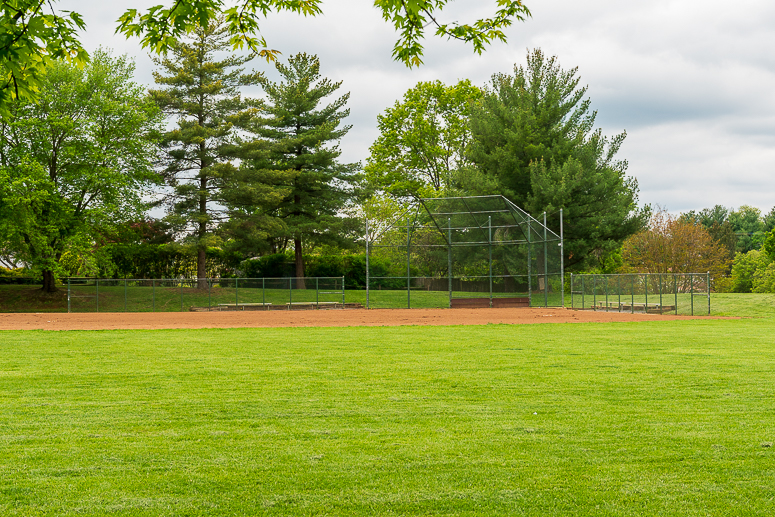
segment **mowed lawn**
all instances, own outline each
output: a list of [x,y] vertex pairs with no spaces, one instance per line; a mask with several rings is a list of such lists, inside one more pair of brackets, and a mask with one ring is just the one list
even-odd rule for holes
[[774,515],[775,503],[775,318],[753,320],[514,326],[247,329],[190,331],[0,332],[0,516],[120,515],[143,516],[335,515],[676,515]]

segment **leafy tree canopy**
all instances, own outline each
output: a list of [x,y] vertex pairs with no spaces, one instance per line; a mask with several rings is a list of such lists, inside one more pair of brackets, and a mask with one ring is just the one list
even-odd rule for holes
[[761,212],[758,208],[746,205],[742,205],[736,210],[729,211],[729,220],[737,236],[737,251],[744,253],[756,249],[760,249],[763,241],[766,229]]
[[[37,94],[44,69],[51,60],[69,59],[84,64],[89,58],[75,32],[86,27],[79,13],[54,10],[52,1],[38,0],[8,0],[0,4],[0,115],[6,114],[11,100],[20,97],[34,98]],[[223,15],[227,21],[231,44],[234,49],[246,48],[273,61],[279,52],[270,48],[260,32],[261,21],[271,12],[289,11],[308,16],[320,15],[322,0],[247,0],[225,3],[218,0],[177,0],[168,5],[156,5],[146,11],[130,8],[119,18],[117,32],[141,38],[142,45],[155,53],[165,53],[181,37],[194,31],[197,26],[206,27]],[[515,20],[524,20],[530,13],[520,0],[497,0],[497,9],[492,16],[466,23],[446,23],[440,18],[448,0],[375,0],[374,4],[381,12],[384,19],[393,25],[400,35],[393,49],[393,57],[409,66],[421,65],[423,49],[422,42],[427,27],[434,27],[437,36],[461,40],[471,44],[475,52],[480,53],[494,40],[507,41],[503,30]]]
[[705,228],[685,219],[673,217],[663,211],[657,211],[650,219],[649,228],[628,238],[622,246],[623,270],[650,273],[700,273],[709,271],[714,279],[722,278],[731,262],[725,249],[712,238]]
[[53,62],[43,77],[38,101],[34,103],[23,99],[12,104],[10,114],[0,124],[0,233],[18,257],[34,270],[42,272],[46,291],[54,290],[54,275],[60,271],[60,259],[66,251],[84,253],[108,229],[123,221],[139,218],[146,207],[143,198],[144,188],[157,180],[152,161],[155,150],[153,139],[160,127],[161,115],[157,107],[146,96],[143,88],[133,82],[134,64],[124,57],[114,58],[100,49],[85,69],[70,64]]
[[405,93],[402,102],[397,102],[383,114],[378,116],[380,135],[370,148],[370,156],[365,167],[367,181],[374,190],[395,197],[427,197],[450,192],[454,185],[457,171],[470,164],[465,153],[470,140],[468,117],[472,104],[481,96],[481,90],[465,80],[449,87],[439,81],[419,83]]

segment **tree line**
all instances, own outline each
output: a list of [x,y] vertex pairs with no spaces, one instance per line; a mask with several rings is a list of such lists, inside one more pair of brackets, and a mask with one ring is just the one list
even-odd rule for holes
[[765,215],[757,208],[745,205],[735,210],[720,205],[697,211],[690,211],[673,217],[662,209],[653,214],[647,228],[625,240],[620,251],[610,256],[599,272],[611,273],[618,272],[679,273],[710,272],[713,279],[713,286],[717,291],[736,292],[775,292],[775,207]]
[[[558,229],[560,208],[564,215],[566,265],[570,271],[607,271],[643,268],[630,252],[632,239],[661,225],[649,206],[638,206],[638,181],[626,175],[627,162],[616,157],[626,133],[607,138],[595,125],[596,114],[576,69],[563,69],[556,58],[534,49],[511,73],[496,74],[481,88],[466,80],[448,86],[438,81],[419,83],[377,118],[379,134],[364,165],[341,163],[339,141],[351,128],[345,124],[349,94],[338,94],[341,84],[322,77],[318,57],[301,53],[275,65],[279,83],[246,68],[252,57],[232,54],[229,24],[221,19],[193,31],[190,36],[171,45],[167,55],[156,57],[155,86],[147,91],[133,81],[133,63],[100,49],[85,67],[60,62],[49,65],[36,100],[17,99],[2,118],[0,138],[0,262],[42,277],[45,291],[55,290],[57,276],[78,275],[149,278],[186,276],[200,279],[272,271],[295,277],[337,275],[359,278],[365,218],[376,228],[388,226],[416,198],[502,194],[538,218],[546,211],[549,226]],[[733,210],[716,207],[679,218],[709,233],[712,242],[745,253],[761,247],[774,215],[756,215],[761,226],[754,226],[750,207]],[[242,94],[245,87],[259,88],[263,96],[252,98]],[[389,275],[391,263],[378,264]]]

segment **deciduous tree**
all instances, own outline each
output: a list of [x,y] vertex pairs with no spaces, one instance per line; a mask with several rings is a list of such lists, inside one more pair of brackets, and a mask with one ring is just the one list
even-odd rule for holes
[[737,237],[737,251],[744,253],[756,249],[760,249],[765,235],[766,229],[761,212],[758,208],[746,205],[742,205],[736,210],[729,211],[729,220],[734,230]]
[[625,241],[622,248],[623,267],[624,271],[634,271],[646,273],[699,273],[710,272],[713,278],[721,278],[727,270],[730,262],[727,252],[719,243],[715,242],[707,231],[700,225],[684,219],[673,217],[661,209],[652,215],[647,229],[632,236]]
[[[41,0],[3,1],[0,7],[0,114],[6,110],[11,99],[21,94],[33,98],[48,60],[68,58],[83,63],[88,57],[76,35],[76,31],[85,27],[79,13],[63,11],[60,15],[53,8],[54,2]],[[289,11],[308,16],[321,14],[321,0],[246,0],[235,4],[209,0],[177,0],[168,6],[156,5],[146,11],[130,8],[120,17],[117,32],[141,38],[142,46],[161,55],[174,46],[179,38],[194,31],[199,26],[206,27],[223,15],[226,19],[231,47],[235,49],[247,48],[269,59],[274,59],[279,52],[271,49],[260,33],[260,23],[269,13]],[[422,42],[427,27],[433,26],[437,36],[461,40],[470,44],[476,53],[481,53],[491,41],[507,41],[503,30],[515,20],[524,20],[530,13],[520,0],[498,0],[496,12],[491,16],[467,23],[445,22],[441,17],[448,0],[377,0],[373,3],[381,12],[385,20],[393,25],[401,35],[393,50],[394,58],[410,66],[422,64]]]
[[123,221],[139,218],[146,206],[143,200],[144,189],[158,178],[151,166],[155,145],[151,138],[159,129],[161,114],[142,88],[133,82],[134,64],[124,57],[114,58],[100,49],[86,68],[63,63],[52,63],[42,81],[37,103],[23,99],[15,102],[0,126],[0,234],[4,234],[15,256],[43,275],[45,291],[54,291],[61,256],[68,247],[90,242],[105,229]]
[[456,173],[469,164],[466,152],[470,137],[468,117],[472,104],[481,96],[481,91],[466,79],[448,87],[439,81],[419,83],[405,93],[403,99],[377,117],[380,135],[370,148],[370,154],[365,167],[366,179],[374,190],[397,198],[406,197],[431,196],[451,192],[454,186]]
[[727,249],[730,258],[734,258],[737,245],[737,238],[733,227],[728,218],[730,211],[721,205],[716,205],[712,208],[707,208],[697,212],[692,210],[681,215],[681,219],[702,225],[709,233],[713,239]]

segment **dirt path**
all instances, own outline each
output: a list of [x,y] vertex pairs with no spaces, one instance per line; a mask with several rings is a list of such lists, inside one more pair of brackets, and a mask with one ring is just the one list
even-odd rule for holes
[[42,313],[0,314],[0,330],[29,330],[34,329],[57,330],[155,329],[242,328],[273,327],[317,327],[431,325],[459,325],[555,323],[651,321],[704,319],[708,317],[697,317],[578,311],[566,309],[502,309],[378,309],[279,311],[149,313]]

